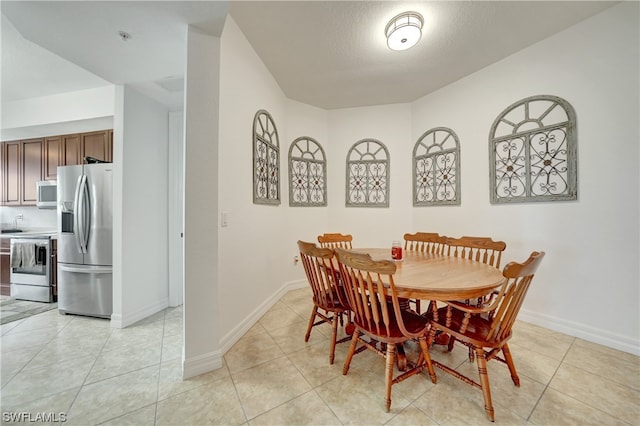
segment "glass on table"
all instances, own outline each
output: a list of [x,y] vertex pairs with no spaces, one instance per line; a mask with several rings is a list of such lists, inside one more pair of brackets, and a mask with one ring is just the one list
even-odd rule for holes
[[402,260],[403,255],[402,250],[403,250],[402,243],[401,241],[393,241],[391,251],[392,259],[395,260]]

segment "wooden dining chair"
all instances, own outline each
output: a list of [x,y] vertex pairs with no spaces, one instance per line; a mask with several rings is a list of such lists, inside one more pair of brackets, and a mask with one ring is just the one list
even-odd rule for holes
[[[397,265],[391,260],[375,261],[367,254],[335,249],[347,299],[352,310],[354,330],[349,350],[343,369],[343,374],[347,375],[354,354],[366,348],[385,358],[385,410],[389,413],[391,404],[391,386],[427,369],[433,383],[437,383],[427,344],[429,320],[423,316],[401,309],[393,278]],[[405,371],[394,378],[394,362],[397,345],[401,345],[410,338],[418,340],[421,351],[416,363],[409,365]],[[377,342],[386,345],[386,350],[377,347]],[[365,335],[372,340],[364,340]],[[357,349],[359,343],[364,345]]]
[[405,251],[416,251],[426,253],[442,254],[445,246],[445,241],[446,237],[442,236],[437,233],[417,232],[413,234],[407,233],[404,234],[404,247]]
[[[446,238],[437,233],[423,232],[417,232],[413,234],[407,233],[404,234],[404,247],[405,251],[414,251],[424,253],[443,254],[445,247],[445,242]],[[419,299],[410,299],[409,302],[413,304],[417,313],[421,313],[421,304]]]
[[[503,270],[504,281],[497,295],[489,306],[477,307],[458,302],[448,302],[446,306],[435,311],[431,323],[431,330],[429,336],[429,343],[433,341],[438,331],[454,336],[461,343],[472,349],[475,353],[479,376],[479,383],[450,367],[435,361],[432,363],[437,367],[471,385],[482,390],[486,415],[490,421],[494,421],[494,413],[487,370],[487,361],[495,359],[507,364],[514,384],[519,387],[520,383],[507,341],[512,337],[512,327],[534,276],[545,254],[544,252],[533,252],[524,263],[510,262]],[[504,358],[499,357],[501,351]]]
[[[501,261],[502,254],[506,248],[506,243],[502,241],[495,241],[489,237],[464,236],[459,238],[445,237],[444,240],[445,248],[444,253],[450,256],[464,258],[484,263],[499,269]],[[475,302],[478,307],[490,302],[491,298],[495,297],[496,293],[492,293],[486,296],[478,298]],[[456,339],[451,335],[447,343],[449,352],[453,349]],[[472,363],[475,355],[473,351],[469,348],[469,359]],[[465,301],[469,305],[471,301]]]
[[319,244],[320,242],[321,247],[333,249],[339,248],[344,249],[352,249],[352,243],[353,237],[349,234],[344,235],[340,233],[326,233],[317,237]]
[[330,249],[317,247],[314,243],[298,241],[300,255],[307,279],[313,293],[313,307],[305,336],[305,342],[308,342],[313,327],[321,324],[328,323],[332,325],[332,334],[329,359],[330,365],[334,363],[336,343],[349,342],[351,335],[337,341],[338,322],[345,315],[349,323],[349,309],[341,287],[337,282],[338,267],[334,260],[334,251]]
[[499,268],[502,254],[506,248],[506,243],[502,241],[494,241],[488,237],[463,236],[458,238],[445,237],[443,242],[446,248],[444,253],[450,256],[459,257],[477,261]]

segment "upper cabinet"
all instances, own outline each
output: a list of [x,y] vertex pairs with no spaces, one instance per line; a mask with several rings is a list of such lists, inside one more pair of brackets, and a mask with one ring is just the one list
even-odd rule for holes
[[43,163],[44,171],[43,169],[44,180],[55,180],[57,177],[57,167],[61,164],[60,159],[62,143],[62,136],[45,137],[43,150],[44,156]]
[[103,161],[112,162],[112,146],[110,134],[110,131],[106,130],[102,131],[81,134],[81,158],[90,157]]
[[2,205],[21,205],[21,198],[22,170],[21,166],[22,150],[22,145],[20,141],[3,142],[1,147],[2,157],[2,194],[1,200]]
[[36,205],[36,182],[43,179],[43,138],[26,140],[6,142],[2,144],[1,148],[2,154],[2,189],[1,197],[2,205]]
[[37,191],[36,182],[43,180],[43,152],[44,138],[28,140],[21,141],[22,147],[22,154],[21,163],[23,175],[21,186],[21,205],[36,205],[37,199]]
[[82,164],[81,155],[81,134],[72,134],[68,135],[63,135],[62,137],[60,165],[75,165]]
[[35,205],[37,200],[36,193],[36,182],[42,180],[57,180],[57,166],[84,164],[85,157],[92,157],[102,161],[112,162],[112,130],[106,130],[17,141],[0,142],[0,160],[2,167],[0,179],[0,204],[9,206],[16,205]]

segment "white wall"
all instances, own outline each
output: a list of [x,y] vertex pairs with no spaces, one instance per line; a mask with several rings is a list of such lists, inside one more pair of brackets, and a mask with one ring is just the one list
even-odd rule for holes
[[[222,349],[226,350],[244,333],[270,304],[287,280],[284,259],[291,259],[287,264],[292,264],[291,254],[295,253],[295,241],[282,234],[288,225],[286,213],[288,202],[287,193],[281,193],[281,205],[253,205],[252,136],[252,124],[256,112],[261,109],[268,110],[274,121],[279,135],[281,167],[281,179],[286,179],[286,152],[288,148],[287,135],[287,102],[282,92],[231,17],[227,17],[221,43],[220,97],[220,128],[219,211],[228,212],[229,227],[220,228],[219,255],[220,275],[219,295],[221,302],[218,318],[220,323]],[[219,212],[212,211],[210,218],[214,225],[219,225]],[[280,188],[286,191],[287,185]]]
[[[331,144],[329,170],[331,196],[330,201],[328,232],[339,232],[353,234],[354,244],[363,247],[381,246],[390,248],[393,240],[401,240],[411,220],[411,168],[410,155],[412,148],[410,104],[394,104],[371,107],[334,110],[329,112],[329,123]],[[389,208],[382,208],[345,207],[346,197],[346,157],[350,148],[356,143],[365,138],[378,140],[386,146],[390,156],[389,173]]]
[[219,265],[217,217],[218,211],[219,175],[218,168],[219,123],[222,119],[222,112],[219,108],[220,104],[222,83],[220,66],[221,46],[220,38],[202,33],[190,26],[187,33],[186,87],[185,100],[184,200],[185,204],[184,217],[185,224],[184,249],[184,327],[185,349],[183,359],[183,377],[187,378],[220,367],[222,363],[222,354],[219,348],[219,324],[222,318],[219,300]]
[[[298,240],[317,242],[317,235],[330,231],[327,227],[331,203],[324,207],[289,207],[289,178],[288,155],[292,142],[296,139],[304,136],[313,138],[321,145],[325,152],[328,168],[331,164],[330,154],[333,150],[333,143],[329,131],[329,115],[328,111],[292,100],[287,100],[287,121],[288,125],[281,140],[282,147],[281,168],[282,176],[283,204],[286,208],[287,226],[283,229],[284,263],[287,274],[287,282],[304,279],[304,274],[300,265],[293,264],[293,257],[300,254],[296,244]],[[334,199],[339,195],[331,190],[331,186],[333,182],[327,177],[327,199]],[[307,285],[305,281],[301,284]]]
[[[488,235],[508,242],[504,260],[524,260],[532,250],[545,250],[547,255],[527,298],[520,319],[630,352],[639,353],[639,222],[638,128],[639,108],[639,60],[638,3],[627,3],[615,7],[417,101],[413,106],[412,141],[416,140],[424,131],[437,126],[448,126],[459,135],[461,147],[462,203],[461,207],[413,208],[414,230],[435,231],[448,235]],[[549,94],[562,97],[574,107],[577,117],[579,201],[505,205],[490,205],[489,200],[488,138],[492,121],[507,107],[517,100],[537,94]]]
[[184,111],[174,111],[169,113],[169,126],[168,179],[168,229],[169,259],[168,267],[169,275],[169,306],[174,307],[183,305],[184,281],[184,249],[183,245],[184,225]]
[[[2,140],[14,139],[12,134],[8,133],[10,129],[15,129],[34,126],[55,125],[71,121],[95,119],[101,117],[109,117],[113,115],[114,107],[114,86],[109,85],[97,88],[21,100],[2,102]],[[47,136],[45,134],[36,136]]]
[[167,212],[168,192],[168,109],[141,94],[129,86],[118,88],[116,123],[114,131],[114,311],[112,318],[112,327],[124,327],[163,309],[168,306],[168,238],[167,234],[168,216]]

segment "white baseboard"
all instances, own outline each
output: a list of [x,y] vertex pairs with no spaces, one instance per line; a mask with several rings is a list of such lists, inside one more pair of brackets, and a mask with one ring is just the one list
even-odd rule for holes
[[521,309],[517,319],[546,328],[585,340],[629,353],[640,356],[640,341],[605,330],[543,314],[524,309]]
[[264,314],[286,293],[291,290],[302,288],[308,286],[306,279],[302,280],[291,281],[284,283],[282,287],[275,292],[270,298],[266,300],[259,306],[247,317],[233,329],[222,338],[220,342],[220,349],[223,354],[227,352]]
[[111,319],[111,328],[124,328],[152,315],[163,310],[168,307],[168,298],[163,298],[139,309],[134,312],[126,313],[122,315],[118,314],[112,314]]
[[217,351],[183,360],[183,374],[182,376],[183,380],[221,368],[223,364],[222,361],[222,352],[218,351]]

